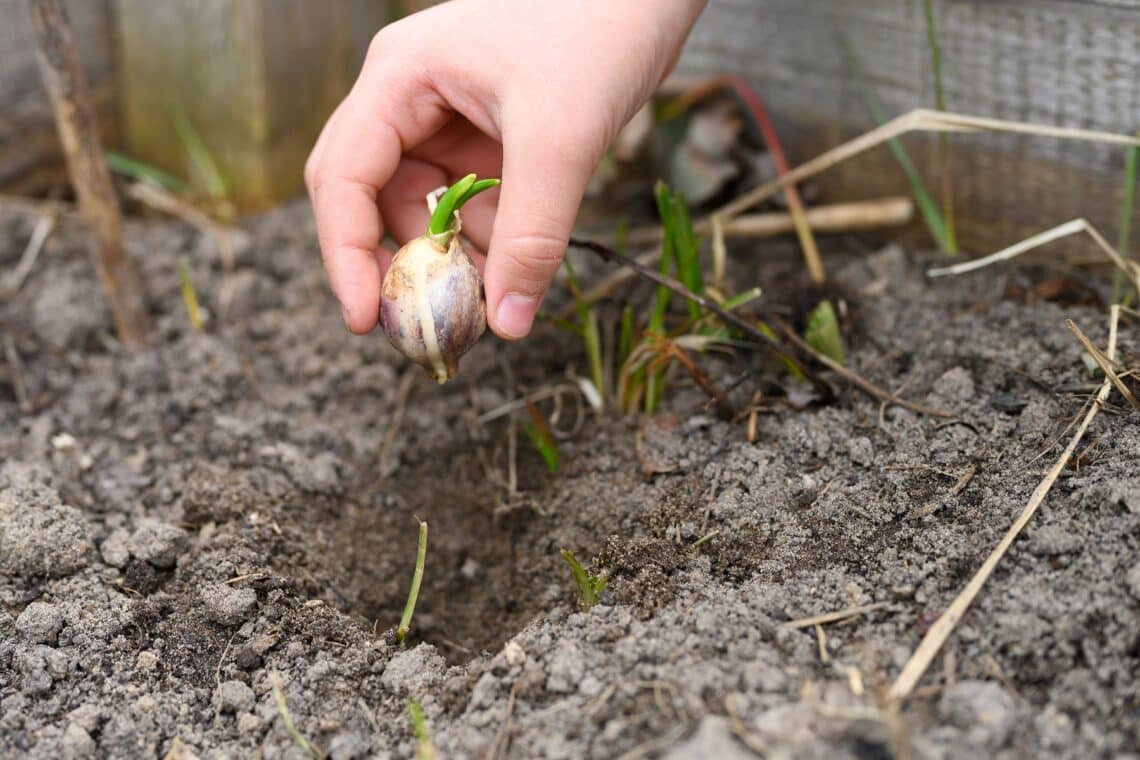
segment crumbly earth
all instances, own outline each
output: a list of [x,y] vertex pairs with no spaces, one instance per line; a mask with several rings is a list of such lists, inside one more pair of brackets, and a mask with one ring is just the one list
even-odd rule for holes
[[[1063,320],[1071,316],[1098,343],[1106,339],[1103,309],[1007,297],[1012,286],[1036,281],[1006,269],[928,283],[914,257],[895,247],[874,254],[845,242],[827,257],[851,306],[850,362],[875,382],[955,415],[950,421],[887,407],[848,388],[826,403],[772,386],[770,362],[752,352],[700,360],[740,408],[762,390],[756,442],[748,443],[746,421],[721,421],[683,372],[673,376],[662,412],[649,421],[585,412],[568,391],[557,408],[562,467],[550,475],[520,429],[523,418],[478,419],[526,392],[562,384],[586,363],[576,340],[547,326],[521,345],[486,338],[464,359],[459,380],[441,389],[406,366],[380,336],[349,336],[326,289],[307,209],[295,205],[249,223],[229,278],[212,241],[175,222],[133,222],[127,240],[151,293],[156,327],[152,347],[130,354],[115,345],[77,226],[65,222],[18,295],[0,304],[4,344],[0,374],[0,755],[33,757],[304,758],[308,753],[289,731],[274,693],[278,684],[298,733],[330,758],[411,757],[417,748],[406,703],[421,702],[432,741],[442,757],[830,758],[1121,757],[1140,745],[1140,429],[1117,396],[900,712],[884,709],[884,692],[924,634],[994,547],[1058,453],[1094,383]],[[768,243],[734,253],[729,269],[736,284],[793,293],[794,250]],[[411,581],[417,516],[431,525],[424,588],[406,645],[389,643]],[[610,577],[601,604],[579,612],[563,546]],[[13,269],[35,220],[16,212],[0,214],[0,267]],[[176,272],[185,259],[209,317],[203,333],[189,329]],[[865,605],[871,610],[817,627],[788,625],[804,617]],[[1124,326],[1120,346],[1137,354],[1136,326]]]

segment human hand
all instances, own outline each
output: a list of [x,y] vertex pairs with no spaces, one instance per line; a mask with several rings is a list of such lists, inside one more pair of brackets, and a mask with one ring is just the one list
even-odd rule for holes
[[489,325],[501,338],[518,339],[529,333],[537,308],[559,266],[587,183],[606,148],[673,66],[688,33],[706,0],[565,0],[553,4],[539,0],[453,0],[386,26],[375,36],[356,84],[325,126],[306,164],[305,178],[315,213],[324,265],[350,331],[364,335],[377,325],[381,282],[394,253],[380,243],[386,232],[401,244],[424,233],[428,217],[425,195],[469,173],[502,177],[502,187],[477,197],[463,208],[463,234],[476,248],[471,255],[483,273]]

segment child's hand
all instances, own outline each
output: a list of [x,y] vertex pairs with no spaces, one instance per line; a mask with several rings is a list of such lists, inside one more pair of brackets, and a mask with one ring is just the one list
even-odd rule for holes
[[326,125],[308,161],[304,175],[315,211],[326,270],[350,331],[365,334],[377,324],[381,280],[393,253],[380,245],[385,230],[400,243],[424,233],[428,219],[424,195],[473,171],[481,177],[502,176],[502,189],[481,195],[463,209],[463,232],[487,257],[472,252],[484,275],[490,327],[503,338],[521,338],[529,332],[539,304],[560,263],[588,180],[607,146],[670,70],[705,0],[453,0],[385,27],[375,36],[356,84]]

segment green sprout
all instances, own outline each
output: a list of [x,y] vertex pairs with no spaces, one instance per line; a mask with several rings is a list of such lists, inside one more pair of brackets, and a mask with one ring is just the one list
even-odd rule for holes
[[191,326],[195,332],[203,332],[204,322],[196,292],[191,277],[188,264],[185,259],[180,259],[178,268],[181,291]]
[[[1117,250],[1126,261],[1130,258],[1129,251],[1132,213],[1135,202],[1138,174],[1138,164],[1140,164],[1140,146],[1131,146],[1128,151],[1125,166],[1125,183],[1122,203]],[[1131,292],[1125,300],[1123,272],[1118,268],[1115,273],[1113,287],[1113,303],[1120,303],[1126,300],[1130,302],[1133,295]]]
[[499,184],[501,180],[495,179],[476,180],[476,174],[469,174],[446,190],[439,199],[435,209],[432,213],[428,224],[427,237],[445,248],[458,232],[456,212],[476,195]]
[[409,697],[407,702],[409,714],[416,740],[416,760],[436,760],[438,755],[431,738],[421,703],[413,697]]
[[577,559],[572,551],[567,549],[561,549],[561,556],[569,565],[574,579],[578,587],[579,593],[579,605],[584,610],[589,609],[598,603],[602,591],[606,588],[607,580],[605,574],[590,575]]
[[606,393],[605,378],[599,322],[596,307],[583,298],[579,281],[568,257],[564,257],[563,264],[566,271],[569,290],[574,301],[579,323],[573,331],[578,333],[582,339],[586,353],[592,381],[600,396],[604,399]]
[[556,442],[545,418],[537,406],[527,398],[526,405],[531,419],[522,423],[524,431],[535,448],[542,457],[547,468],[552,473],[557,473],[559,467],[561,455]]
[[845,354],[841,331],[835,311],[830,300],[823,300],[813,310],[808,318],[804,336],[805,340],[814,348],[824,355],[841,364],[845,363]]
[[[941,176],[942,207],[946,228],[946,251],[951,255],[956,255],[958,251],[953,202],[952,168],[949,138],[948,132],[939,132],[939,161]],[[936,106],[939,111],[946,112],[947,108],[943,84],[940,47],[937,35],[932,0],[924,0],[924,8],[934,85]]]
[[402,644],[409,632],[422,581],[426,557],[428,530],[428,524],[421,520],[419,524],[419,531],[416,561],[411,586],[400,623],[395,634],[397,643]]

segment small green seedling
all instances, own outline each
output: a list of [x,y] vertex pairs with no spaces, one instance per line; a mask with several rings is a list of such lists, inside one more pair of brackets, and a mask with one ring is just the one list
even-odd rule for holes
[[188,263],[184,258],[179,260],[179,277],[181,290],[190,323],[195,332],[203,332],[204,323],[197,295],[191,278]]
[[840,364],[845,364],[845,354],[842,336],[836,314],[830,300],[822,300],[809,315],[804,335],[805,340],[816,350]]
[[[1138,181],[1138,165],[1140,165],[1140,146],[1131,146],[1128,151],[1125,166],[1125,174],[1117,250],[1126,261],[1130,259],[1129,251],[1132,216]],[[1125,294],[1124,283],[1124,272],[1117,267],[1114,275],[1113,294],[1113,303],[1123,303],[1128,306],[1136,294],[1134,291]]]
[[423,712],[422,705],[413,697],[409,697],[407,702],[409,714],[416,740],[416,760],[436,760],[438,754],[431,739],[430,733]]
[[573,552],[567,549],[561,549],[561,556],[569,565],[579,591],[579,605],[584,610],[589,609],[598,603],[600,596],[607,584],[607,579],[604,574],[590,575],[576,558]]
[[400,623],[395,632],[395,638],[397,643],[402,645],[409,632],[422,581],[426,558],[428,531],[428,524],[424,521],[419,521],[419,530],[416,562],[409,594]]
[[548,470],[552,473],[557,473],[560,463],[561,454],[545,418],[537,406],[530,400],[526,399],[527,408],[531,419],[522,423],[524,431],[532,444],[541,456]]

